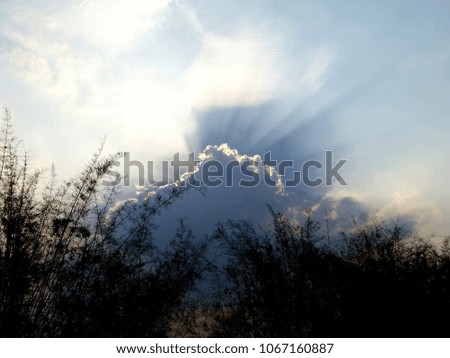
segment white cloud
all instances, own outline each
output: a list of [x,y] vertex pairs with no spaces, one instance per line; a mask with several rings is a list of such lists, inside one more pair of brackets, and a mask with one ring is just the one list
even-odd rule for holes
[[[137,1],[133,2],[117,1],[112,5],[104,1],[84,1],[67,5],[22,6],[22,10],[7,7],[8,20],[0,26],[0,33],[6,41],[0,56],[0,61],[11,74],[31,90],[26,95],[35,98],[60,116],[46,119],[49,124],[45,135],[53,139],[52,145],[55,149],[56,164],[82,157],[87,158],[101,136],[107,135],[107,151],[130,151],[137,160],[157,160],[187,149],[186,134],[195,128],[192,115],[194,109],[205,109],[220,106],[246,106],[260,104],[277,97],[288,91],[311,93],[319,88],[330,59],[325,49],[313,50],[300,64],[287,61],[288,54],[280,38],[282,34],[263,28],[237,28],[218,35],[205,30],[192,8],[186,5],[172,4],[178,11],[169,11],[171,3],[167,1]],[[147,59],[147,51],[159,52],[158,48],[141,47],[147,37],[160,35],[157,29],[160,23],[169,26],[178,22],[182,24],[198,35],[201,50],[193,54],[192,62],[184,63],[177,76],[170,77],[161,75],[161,63],[157,64]],[[71,148],[77,143],[92,143],[91,147],[63,154],[60,148]],[[301,88],[283,88],[287,77],[296,75]],[[162,71],[170,72],[170,68],[163,68]]]
[[[63,131],[71,134],[70,140],[92,143],[93,147],[85,150],[92,150],[102,135],[107,135],[111,151],[127,150],[136,153],[140,147],[142,154],[157,156],[164,151],[184,150],[184,139],[181,134],[183,125],[182,119],[189,116],[179,86],[157,78],[157,74],[150,64],[144,63],[137,67],[126,64],[116,57],[107,55],[106,51],[113,55],[135,48],[157,25],[169,1],[149,2],[117,2],[111,7],[109,3],[89,1],[60,11],[59,16],[51,15],[48,7],[15,12],[9,8],[11,21],[0,26],[0,34],[8,41],[0,55],[0,59],[11,74],[22,82],[36,95],[49,106],[64,114],[61,118],[52,118],[46,134],[53,139],[53,144],[60,148],[71,144],[59,135]],[[93,48],[82,46],[75,36],[92,44]],[[89,154],[72,151],[69,155],[77,157]],[[78,134],[84,138],[74,138]]]
[[16,39],[18,46],[14,47],[7,55],[2,56],[7,65],[15,75],[21,79],[29,86],[35,90],[48,97],[58,101],[58,104],[71,108],[75,105],[79,105],[78,100],[84,95],[83,91],[92,88],[96,83],[97,77],[102,71],[102,67],[99,59],[92,57],[88,57],[82,54],[73,52],[67,45],[47,42],[41,37],[33,38],[29,36],[19,35],[16,34],[12,39]]
[[284,47],[279,39],[279,34],[272,34],[259,29],[262,33],[253,31],[246,34],[232,35],[225,37],[206,35],[203,42],[203,48],[185,75],[190,102],[197,109],[205,109],[213,107],[224,107],[257,105],[273,99],[279,98],[287,94],[296,94],[297,98],[296,105],[306,97],[314,94],[321,89],[325,80],[325,76],[334,57],[331,48],[323,45],[305,52],[301,59],[289,60],[288,49]]
[[275,97],[280,84],[282,70],[279,66],[275,45],[269,35],[265,38],[257,36],[240,34],[227,37],[211,36],[205,36],[202,50],[186,74],[186,81],[191,102],[195,108],[201,109],[219,106],[241,106],[258,104]]
[[[362,197],[344,191],[332,193],[322,191],[318,188],[300,188],[286,190],[283,184],[281,176],[275,167],[269,167],[262,165],[262,158],[259,154],[251,155],[242,153],[226,144],[218,145],[208,145],[199,156],[200,161],[195,173],[195,178],[202,183],[202,196],[195,190],[190,190],[181,198],[175,201],[161,217],[155,217],[155,223],[160,227],[159,232],[163,239],[170,237],[173,233],[175,221],[180,218],[187,219],[187,224],[193,228],[196,235],[203,235],[211,232],[219,221],[223,221],[229,218],[239,220],[250,220],[255,223],[264,225],[271,219],[267,205],[272,205],[275,211],[281,211],[296,224],[302,224],[309,214],[322,225],[325,231],[325,218],[328,220],[330,234],[337,237],[341,231],[353,227],[352,216],[360,215],[365,207],[362,201]],[[257,185],[250,187],[240,185],[241,180],[248,181],[249,177],[239,170],[239,166],[231,166],[231,177],[227,175],[227,168],[234,161],[241,165],[246,162],[260,163],[252,167],[253,172],[258,174],[260,179]],[[217,186],[207,186],[203,180],[206,164],[212,161],[220,163],[224,171],[208,179],[213,180],[219,179],[222,183]],[[153,195],[146,195],[147,191],[139,187],[135,194],[139,201],[151,199],[157,191],[163,193],[175,184],[168,184],[160,188],[148,186],[148,190]],[[263,179],[266,172],[275,184],[268,185]],[[210,172],[216,172],[215,166]],[[187,173],[184,178],[188,178]]]
[[114,1],[100,0],[95,1],[85,0],[73,8],[65,16],[67,27],[67,31],[74,36],[80,36],[86,41],[92,44],[96,47],[107,51],[114,54],[119,54],[125,51],[135,48],[148,34],[148,33],[162,21],[164,10],[166,10],[170,0],[154,0],[150,1],[142,0],[118,0]]
[[[156,217],[155,221],[160,228],[160,232],[164,238],[170,237],[174,228],[174,222],[179,218],[186,218],[188,223],[198,235],[202,235],[213,229],[218,221],[229,218],[240,219],[255,219],[258,223],[269,215],[267,204],[278,203],[285,199],[285,194],[281,179],[275,168],[270,168],[270,178],[277,184],[271,187],[265,183],[263,179],[265,169],[263,165],[256,165],[249,169],[257,173],[261,179],[255,187],[244,187],[239,184],[241,179],[248,181],[249,177],[243,174],[236,166],[230,167],[232,171],[232,181],[227,181],[227,165],[234,161],[241,164],[245,162],[257,162],[262,163],[261,155],[249,155],[240,153],[226,144],[217,146],[207,146],[199,156],[200,162],[195,173],[195,179],[202,180],[205,164],[211,161],[216,161],[224,168],[223,175],[216,177],[223,181],[221,185],[214,187],[203,185],[202,195],[196,190],[190,190],[181,198],[175,201],[161,217]],[[139,187],[136,193],[138,200],[151,200],[155,192],[165,193],[173,183],[160,188],[148,186],[148,191],[153,195],[149,195]]]
[[14,65],[16,68],[20,69],[20,73],[25,81],[29,83],[35,84],[40,83],[44,85],[47,85],[52,82],[53,74],[48,63],[45,58],[43,58],[29,51],[27,51],[19,47],[17,47],[11,51],[9,59],[10,65]]
[[[107,151],[131,151],[135,159],[156,160],[186,149],[185,132],[196,130],[192,113],[217,107],[250,106],[270,103],[261,110],[262,122],[255,116],[233,130],[248,129],[247,147],[279,143],[305,120],[323,120],[331,125],[329,146],[349,146],[349,180],[353,176],[348,192],[364,194],[360,202],[371,202],[374,209],[383,212],[415,213],[423,218],[423,227],[439,226],[447,229],[449,191],[446,184],[449,172],[447,152],[448,112],[448,74],[449,48],[446,33],[448,23],[439,18],[429,18],[433,32],[404,32],[402,27],[417,18],[401,19],[396,37],[387,38],[382,26],[386,22],[375,15],[349,25],[347,17],[336,14],[330,17],[325,6],[301,6],[305,11],[289,12],[298,8],[289,4],[270,6],[253,4],[237,9],[218,3],[212,6],[175,1],[80,1],[59,2],[52,0],[37,3],[24,0],[0,2],[0,102],[6,104],[16,103],[13,113],[23,113],[21,128],[34,130],[25,144],[35,152],[49,154],[44,159],[56,162],[58,171],[67,166],[70,175],[79,168],[72,163],[87,159],[101,136],[107,134]],[[184,51],[174,51],[174,56],[166,63],[176,46],[184,46]],[[219,21],[204,18],[212,11]],[[367,25],[377,31],[367,34]],[[215,123],[206,123],[209,129],[214,130]],[[339,218],[339,213],[332,212],[331,217]],[[166,47],[168,38],[175,40]],[[334,80],[328,82],[331,70]]]
[[269,189],[278,195],[286,195],[281,177],[275,168],[264,164],[263,159],[260,155],[254,155],[240,154],[237,149],[230,148],[228,144],[225,143],[218,146],[216,145],[208,145],[199,156],[200,161],[198,171],[195,176],[201,181],[203,167],[206,162],[213,160],[222,163],[222,167],[224,168],[224,182],[226,186],[240,186],[240,180],[253,181],[249,177],[244,175],[240,169],[231,167],[232,179],[232,183],[227,183],[226,180],[227,173],[226,172],[228,163],[237,162],[241,166],[249,164],[247,168],[258,176],[259,180],[258,184],[254,187],[258,187],[265,184],[264,179],[265,176],[269,178],[275,184],[269,187]]
[[332,62],[335,57],[334,50],[329,46],[323,45],[317,48],[314,48],[312,52],[306,55],[302,62],[298,64],[299,70],[297,81],[285,81],[295,84],[298,90],[305,95],[309,95],[314,94],[320,90],[324,84],[326,75]]

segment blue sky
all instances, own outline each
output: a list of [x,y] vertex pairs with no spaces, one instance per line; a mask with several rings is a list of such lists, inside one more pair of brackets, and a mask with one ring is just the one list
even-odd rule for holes
[[[0,1],[0,103],[9,107],[13,114],[16,134],[23,139],[37,166],[47,167],[54,162],[61,178],[76,174],[105,135],[107,142],[105,152],[128,151],[140,161],[171,159],[174,153],[202,152],[206,146],[227,143],[242,155],[263,154],[270,149],[278,160],[291,159],[299,163],[309,159],[321,160],[326,150],[333,150],[336,157],[348,159],[344,172],[348,185],[317,189],[301,195],[300,208],[306,199],[315,202],[348,200],[381,215],[414,216],[421,234],[450,234],[450,188],[448,181],[450,170],[450,46],[450,3],[446,1],[107,1],[4,1]],[[285,204],[290,212],[296,212],[292,197]]]

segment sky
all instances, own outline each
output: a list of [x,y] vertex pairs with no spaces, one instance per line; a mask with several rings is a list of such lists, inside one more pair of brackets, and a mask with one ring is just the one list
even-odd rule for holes
[[190,151],[209,159],[225,160],[261,156],[269,151],[276,160],[294,160],[296,170],[307,160],[323,161],[327,150],[333,151],[334,158],[347,160],[341,172],[348,185],[288,188],[282,191],[267,187],[257,189],[221,188],[204,196],[194,192],[173,208],[173,215],[188,216],[189,207],[195,206],[199,211],[191,216],[194,227],[226,216],[252,217],[266,210],[264,203],[274,203],[294,219],[299,221],[307,207],[328,215],[337,222],[363,211],[386,218],[400,215],[422,235],[450,235],[450,140],[450,3],[446,1],[215,1],[123,1],[16,1],[0,0],[0,103],[11,110],[16,135],[22,139],[36,166],[47,167],[54,163],[61,179],[76,175],[105,137],[104,153],[129,152],[132,159],[144,162],[170,160],[177,151],[185,159]]

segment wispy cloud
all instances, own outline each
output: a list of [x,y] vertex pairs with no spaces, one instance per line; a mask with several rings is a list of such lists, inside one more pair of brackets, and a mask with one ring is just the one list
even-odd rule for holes
[[[445,227],[444,219],[450,211],[448,207],[448,135],[449,51],[447,6],[436,3],[429,7],[417,2],[410,7],[380,3],[348,5],[339,9],[327,2],[239,2],[123,1],[107,2],[103,0],[61,2],[49,0],[38,3],[20,0],[0,2],[0,103],[8,105],[14,102],[13,113],[21,113],[22,128],[39,128],[43,133],[27,133],[26,146],[39,153],[45,144],[46,160],[55,161],[60,171],[64,171],[64,163],[79,163],[89,156],[101,136],[107,135],[107,152],[130,151],[137,160],[158,160],[179,152],[188,152],[202,133],[210,133],[217,142],[202,142],[202,146],[232,140],[246,148],[279,146],[287,156],[300,149],[316,150],[341,148],[345,157],[350,159],[348,173],[352,194],[364,194],[365,200],[373,202],[373,207],[382,211],[388,201],[402,212],[417,211],[416,203],[427,210],[419,214]],[[72,174],[80,167],[69,164],[64,175]]]
[[220,106],[241,106],[259,104],[276,97],[277,93],[281,86],[281,80],[282,70],[277,52],[277,46],[270,43],[270,38],[254,37],[241,34],[237,36],[226,37],[214,36],[205,36],[202,49],[192,65],[187,71],[186,80],[192,104],[198,109],[202,109]]
[[[58,7],[56,13],[54,4],[40,7],[8,8],[9,17],[0,28],[1,34],[9,42],[2,52],[1,60],[13,75],[43,97],[49,105],[57,107],[65,114],[65,118],[54,119],[53,128],[64,127],[68,129],[76,125],[79,131],[86,131],[84,140],[95,141],[99,134],[106,134],[113,150],[129,150],[141,157],[151,152],[156,158],[164,153],[186,150],[185,135],[192,130],[192,111],[223,106],[246,106],[264,103],[290,91],[301,93],[312,93],[320,89],[332,55],[323,47],[306,53],[300,67],[290,61],[280,34],[263,27],[235,29],[229,34],[216,34],[205,29],[191,6],[163,1],[118,1],[113,4],[103,1],[83,1]],[[150,38],[161,36],[161,29],[173,26],[180,22],[198,35],[199,46],[190,63],[185,64],[183,70],[175,77],[162,76],[160,64],[144,60],[148,51],[157,51]],[[298,76],[295,88],[284,85],[288,76]],[[128,63],[126,59],[142,59]],[[129,53],[136,53],[131,57],[125,57]]]
[[63,15],[65,25],[65,30],[70,35],[79,37],[99,49],[105,50],[109,54],[115,55],[132,50],[137,47],[154,28],[164,21],[164,12],[167,10],[170,0],[156,0],[152,1],[132,0],[119,0],[114,2],[103,0],[92,1],[84,0],[75,6]]

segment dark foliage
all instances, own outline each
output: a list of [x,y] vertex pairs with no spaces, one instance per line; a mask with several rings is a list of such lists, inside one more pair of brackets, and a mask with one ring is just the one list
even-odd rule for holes
[[216,323],[213,335],[236,337],[448,337],[448,331],[444,328],[450,317],[449,245],[447,241],[441,249],[423,240],[405,238],[398,223],[391,227],[375,219],[347,234],[343,234],[343,240],[339,249],[329,247],[317,224],[308,217],[302,226],[294,225],[278,213],[272,212],[273,228],[271,232],[258,231],[251,223],[230,221],[218,227],[214,237],[221,242],[228,255],[228,260],[223,269],[223,285],[218,302],[220,307],[213,316]]
[[114,337],[166,336],[171,334],[174,314],[184,307],[186,298],[193,290],[205,267],[203,256],[206,246],[203,242],[193,239],[192,233],[181,223],[175,238],[166,248],[155,247],[153,243],[151,219],[185,192],[188,188],[175,185],[157,195],[149,194],[137,203],[127,202],[117,205],[114,191],[101,190],[101,180],[110,168],[114,158],[101,158],[99,149],[78,178],[58,185],[53,174],[47,186],[38,191],[41,172],[29,173],[26,154],[20,155],[20,142],[12,134],[9,111],[5,109],[0,144],[0,336],[19,337]]
[[[269,337],[444,337],[449,334],[445,328],[450,319],[450,245],[448,240],[440,248],[425,240],[407,238],[398,223],[389,226],[375,218],[345,234],[331,246],[328,230],[323,233],[320,225],[309,217],[299,226],[270,209],[273,223],[270,230],[263,230],[249,222],[226,221],[218,226],[215,232],[204,240],[197,239],[181,220],[173,240],[164,247],[155,245],[153,218],[190,188],[173,184],[156,193],[146,192],[139,200],[118,202],[114,191],[101,188],[101,181],[116,158],[101,158],[101,147],[77,178],[58,184],[53,171],[47,186],[39,184],[44,172],[30,172],[26,153],[21,154],[21,143],[13,136],[9,111],[5,109],[0,137],[0,337],[153,337],[178,336]],[[219,245],[224,257],[213,259],[207,242],[213,242],[214,250]]]

